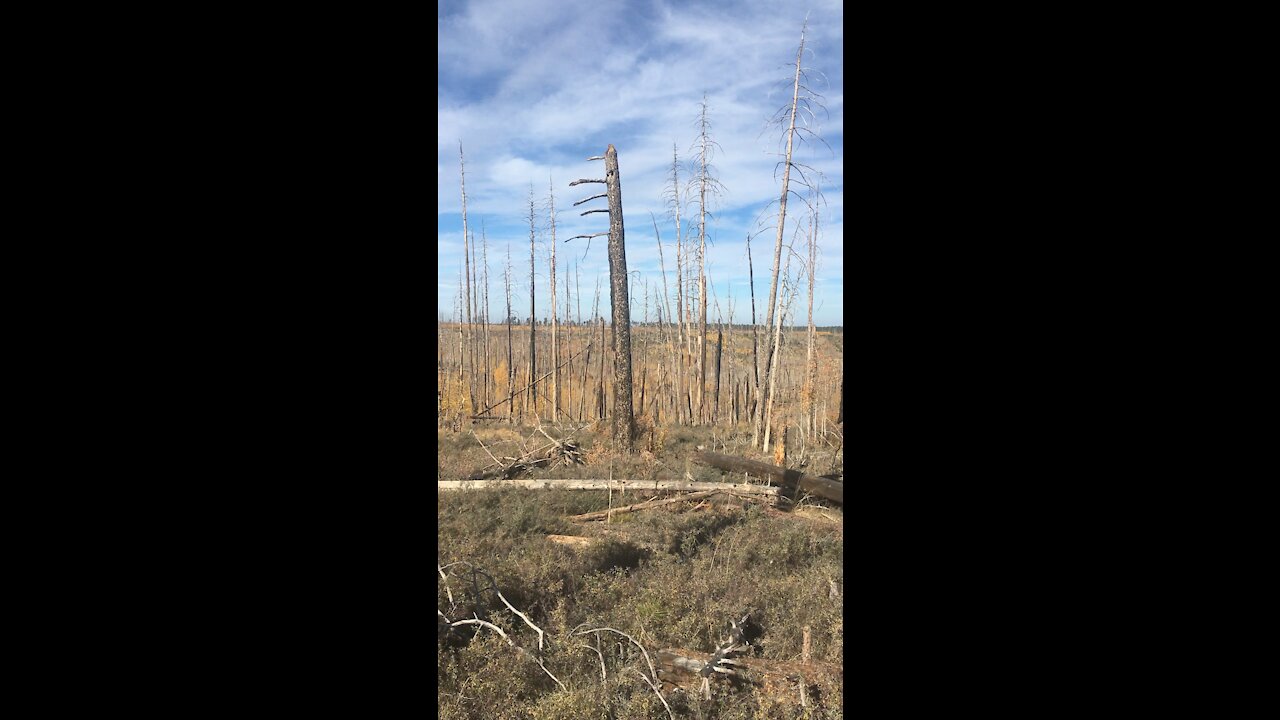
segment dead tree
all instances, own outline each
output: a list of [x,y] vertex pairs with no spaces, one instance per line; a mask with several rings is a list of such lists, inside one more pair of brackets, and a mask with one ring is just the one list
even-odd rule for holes
[[[773,339],[769,347],[769,354],[775,358],[775,365],[780,364],[782,340],[782,326],[790,300],[787,296],[790,289],[789,272],[791,257],[791,246],[789,246],[786,267],[782,274],[782,298],[779,298],[779,305],[773,329]],[[765,452],[769,452],[769,447],[773,417],[773,409],[778,383],[778,372],[766,372],[767,386],[766,393],[761,397],[764,407],[762,414],[763,430],[763,448]],[[793,292],[789,295],[794,296]]]
[[[627,453],[632,452],[634,423],[632,385],[630,311],[620,177],[617,152],[613,145],[609,144],[604,155],[590,159],[604,159],[606,179],[602,180],[576,180],[571,185],[583,183],[605,183],[610,227],[608,234],[608,249],[615,363],[615,401],[612,423],[613,436],[616,448]],[[588,210],[583,215],[600,211]],[[576,236],[589,239],[593,236]]]
[[817,254],[817,216],[816,211],[811,216],[808,249],[808,313],[806,375],[806,421],[810,438],[817,429],[816,399],[817,391],[816,387],[818,362],[816,351],[816,334],[813,318],[813,308],[815,285],[815,273]]
[[[671,316],[669,297],[663,250],[656,220],[651,213],[651,218],[654,224],[655,236],[658,247],[663,285],[663,303],[660,308],[665,308],[665,316],[669,325]],[[666,336],[669,350],[669,357],[673,374],[677,372],[676,351],[675,338],[668,335]],[[660,312],[660,328],[666,331],[661,319],[662,314]],[[679,422],[679,413],[677,409],[677,425]],[[678,379],[676,385],[678,389]]]
[[[465,314],[464,322],[466,323],[467,333],[463,355],[464,359],[470,346],[471,305],[469,235],[467,218],[465,184],[465,162],[462,144],[459,140],[460,164],[460,175],[462,206],[464,252],[464,264],[463,287]],[[473,385],[475,368],[473,357],[471,365],[471,377],[467,378],[468,386],[468,394],[470,402],[469,411],[473,414],[476,408]],[[460,376],[466,373],[460,371]]]
[[483,306],[482,311],[483,333],[483,344],[485,375],[483,398],[484,405],[489,405],[491,401],[491,390],[493,382],[491,367],[490,356],[489,277],[488,271],[489,267],[487,261],[487,237],[482,220],[482,248],[483,270]]
[[711,157],[718,144],[710,136],[710,123],[707,116],[708,105],[705,92],[699,114],[699,138],[696,145],[698,157],[698,175],[696,179],[699,207],[699,237],[698,260],[699,303],[698,412],[700,424],[707,422],[707,317],[708,313],[706,263],[706,226],[708,195],[717,196],[724,187],[712,176]]
[[[771,326],[777,313],[778,286],[785,226],[787,203],[790,192],[791,172],[793,168],[792,155],[797,132],[796,119],[798,110],[801,106],[800,98],[801,94],[802,64],[807,19],[796,56],[793,86],[793,97],[784,117],[787,123],[785,134],[785,158],[783,162],[783,172],[772,274],[765,326]],[[776,372],[774,351],[776,341],[767,345],[764,378],[757,389],[759,397],[765,395],[765,386],[772,387]],[[765,413],[759,413],[753,435],[753,445],[757,445],[763,430],[767,434]]]
[[514,367],[513,345],[511,300],[511,269],[510,242],[507,246],[507,261],[504,273],[506,308],[507,348],[508,349],[507,368],[508,400],[508,416],[509,422],[514,424],[515,420],[514,391],[515,365]]
[[550,281],[551,332],[552,340],[551,346],[553,370],[551,380],[551,416],[552,422],[558,422],[559,384],[559,375],[558,364],[559,360],[557,328],[556,293],[556,225],[553,184],[549,178],[549,207],[551,236],[549,269]]
[[698,450],[690,457],[693,461],[734,473],[747,473],[776,480],[792,488],[797,488],[821,497],[843,504],[843,481],[833,479],[829,477],[808,475],[797,470],[749,459]]
[[535,338],[536,322],[535,287],[536,283],[535,272],[535,215],[532,184],[531,184],[529,206],[530,240],[530,307],[529,322],[530,326],[529,345],[529,371],[528,375],[530,390],[526,400],[526,404],[531,404],[530,411],[537,417],[536,372],[536,347]]
[[[565,303],[564,312],[564,321],[567,326],[565,342],[566,346],[565,353],[572,352],[572,334],[573,324],[570,312],[569,262],[567,256],[564,271]],[[572,416],[572,385],[572,364],[567,362],[565,373],[567,380],[565,384],[566,396],[565,411],[567,415]]]
[[676,339],[679,346],[679,364],[672,367],[676,376],[677,410],[677,425],[683,415],[681,407],[685,404],[678,398],[684,395],[686,383],[685,373],[686,357],[685,348],[688,336],[685,320],[684,284],[685,284],[682,235],[682,226],[680,216],[682,202],[679,181],[679,167],[677,151],[673,143],[673,159],[669,184],[664,192],[673,215],[676,229],[676,258],[677,290]]
[[[758,388],[760,383],[759,376],[759,355],[758,351],[759,331],[754,293],[753,267],[750,246],[750,234],[748,233],[746,240],[746,244],[748,263],[752,318],[752,351],[753,371],[752,384]],[[753,403],[748,409],[748,419],[754,422],[755,414],[755,407]]]
[[839,403],[838,416],[836,422],[838,424],[844,424],[844,404],[843,400],[844,392],[844,376],[842,368],[841,375],[840,401]]

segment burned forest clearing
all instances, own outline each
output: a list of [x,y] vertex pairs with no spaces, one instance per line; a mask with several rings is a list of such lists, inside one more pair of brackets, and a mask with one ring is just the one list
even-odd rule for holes
[[[843,716],[843,506],[771,479],[723,471],[694,459],[714,448],[771,464],[775,458],[749,452],[750,428],[695,427],[659,429],[656,450],[626,457],[608,451],[608,433],[593,425],[488,426],[478,423],[463,431],[439,430],[440,480],[470,488],[438,491],[438,669],[440,718],[546,718],[834,718]],[[830,433],[804,450],[803,471],[833,475],[842,472],[843,456],[839,434]],[[515,478],[465,478],[519,465]],[[565,482],[601,485],[606,489],[566,489]]]
[[[820,133],[827,109],[807,66],[807,33],[838,39],[828,25],[811,26],[807,14],[798,37],[774,44],[783,68],[767,126],[778,152],[766,153],[740,136],[765,109],[727,91],[719,93],[738,138],[733,177],[722,177],[711,160],[724,149],[713,133],[713,91],[679,97],[685,130],[668,122],[654,135],[602,120],[582,143],[543,122],[534,124],[557,141],[525,136],[502,149],[464,102],[443,117],[471,117],[455,127],[481,137],[478,163],[460,139],[447,141],[455,195],[440,198],[441,306],[437,321],[437,571],[438,710],[441,718],[513,720],[837,718],[844,711],[844,370],[842,158]],[[775,156],[772,181],[760,179],[754,154]],[[691,128],[693,137],[685,158],[670,137]],[[655,116],[677,106],[664,101],[638,110]],[[659,137],[661,150],[628,151]],[[822,247],[834,268],[820,274]],[[502,132],[522,132],[520,123],[508,122]],[[622,182],[633,167],[641,181]],[[740,87],[763,87],[751,76]]]
[[[844,440],[834,393],[816,403],[815,431],[809,432],[801,377],[787,385],[771,450],[754,445],[750,409],[750,328],[737,330],[722,352],[719,412],[712,383],[708,424],[678,425],[673,378],[658,365],[667,357],[658,328],[632,328],[637,357],[635,447],[631,454],[615,450],[607,415],[613,409],[607,356],[602,402],[598,358],[573,364],[574,389],[561,385],[559,420],[549,419],[550,389],[536,389],[516,410],[471,414],[465,385],[444,378],[437,441],[439,552],[437,573],[439,710],[443,718],[835,718],[843,710],[843,501],[805,490],[795,478],[843,484]],[[819,374],[827,387],[838,387],[844,335],[818,334]],[[560,344],[567,357],[583,350],[594,327],[569,328]],[[489,399],[508,397],[510,379],[500,366],[489,379]],[[753,473],[716,467],[726,458],[766,468]],[[783,354],[803,360],[806,347],[799,341],[783,343]]]

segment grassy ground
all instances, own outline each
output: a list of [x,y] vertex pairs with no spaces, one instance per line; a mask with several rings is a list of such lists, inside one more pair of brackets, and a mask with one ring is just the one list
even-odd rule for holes
[[[811,659],[843,665],[843,522],[776,511],[739,500],[716,502],[695,510],[686,503],[617,517],[605,530],[571,523],[564,516],[607,508],[609,501],[605,492],[496,489],[438,494],[439,564],[467,561],[489,573],[504,597],[546,633],[543,663],[568,689],[561,689],[537,664],[522,659],[494,631],[452,632],[438,647],[439,711],[442,718],[550,719],[605,718],[667,718],[667,711],[634,670],[648,670],[640,653],[617,645],[604,645],[607,679],[601,680],[600,658],[572,634],[577,627],[608,627],[630,634],[648,649],[685,648],[709,653],[725,635],[729,619],[750,611],[762,629],[757,657],[786,662],[800,661],[803,626],[811,627]],[[702,429],[668,429],[650,451],[625,460],[611,455],[591,430],[577,433],[589,465],[540,469],[532,477],[607,477],[611,463],[615,477],[683,477],[684,458],[698,445],[724,451],[743,439],[733,431]],[[839,681],[825,681],[810,694],[809,708],[801,708],[796,694],[778,696],[716,683],[711,701],[679,690],[664,695],[678,718],[833,718],[842,716],[843,688]],[[501,627],[518,646],[537,651],[537,634],[486,590],[477,590],[465,565],[449,567],[447,584],[437,573],[437,606],[455,621],[475,613]],[[477,435],[495,455],[510,455],[519,447],[537,443],[530,431],[491,426],[472,434],[442,433],[439,438],[439,479],[458,479],[492,462],[477,441]],[[582,550],[547,541],[548,534],[601,537],[600,543]],[[721,472],[695,465],[688,468],[696,480],[729,479]],[[825,472],[834,459],[813,448],[808,457]],[[763,459],[739,448],[734,454]]]

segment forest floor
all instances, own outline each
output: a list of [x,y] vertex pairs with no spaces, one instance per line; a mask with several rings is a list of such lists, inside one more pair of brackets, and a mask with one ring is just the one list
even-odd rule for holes
[[[606,522],[574,523],[568,516],[646,501],[654,496],[592,490],[496,488],[438,492],[438,707],[441,718],[572,720],[579,718],[841,718],[844,686],[840,674],[807,675],[803,700],[795,677],[765,686],[715,677],[703,691],[662,684],[662,702],[648,683],[661,650],[682,648],[706,659],[726,637],[731,621],[747,615],[758,634],[745,656],[767,663],[799,663],[805,660],[805,628],[809,636],[808,663],[830,669],[843,666],[843,513],[838,505],[801,494],[775,508],[755,498],[721,495],[620,515]],[[541,425],[550,436],[570,442],[583,462],[539,467],[518,477],[743,482],[744,478],[689,461],[697,448],[773,463],[773,452],[752,451],[749,427],[643,428],[637,454],[622,457],[609,450],[608,426]],[[438,433],[438,480],[458,480],[552,443],[538,429],[485,422]],[[804,442],[789,436],[787,466],[813,474],[843,474],[843,438],[838,425],[821,438]],[[504,631],[510,643],[490,627],[451,624],[464,619],[481,619]],[[649,655],[613,631],[585,632],[606,627],[631,636]],[[581,537],[579,544],[560,544],[548,535]],[[528,622],[507,608],[506,603],[527,616]]]

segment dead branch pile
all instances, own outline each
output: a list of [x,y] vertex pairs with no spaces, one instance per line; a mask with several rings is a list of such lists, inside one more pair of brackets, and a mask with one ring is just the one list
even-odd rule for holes
[[527,442],[522,446],[520,454],[512,456],[495,456],[473,431],[473,435],[493,461],[478,472],[467,476],[466,480],[481,480],[489,478],[510,479],[529,472],[538,467],[565,466],[585,464],[584,454],[579,445],[567,439],[578,431],[571,432],[562,439],[555,439],[539,425],[536,429],[551,442],[530,448]]

